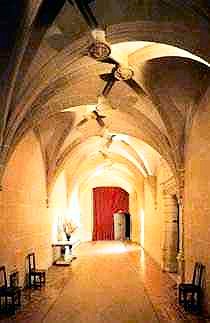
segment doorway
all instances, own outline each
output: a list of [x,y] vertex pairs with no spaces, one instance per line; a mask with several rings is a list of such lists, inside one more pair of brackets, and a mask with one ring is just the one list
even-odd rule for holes
[[93,189],[93,218],[94,216],[93,223],[93,240],[114,240],[114,219],[113,214],[120,210],[127,213],[129,209],[129,194],[123,189],[119,187],[97,187]]
[[131,226],[130,219],[131,221],[130,213],[126,212],[125,213],[125,236],[126,240],[130,240]]
[[130,214],[127,212],[119,211],[115,213],[114,214],[114,239],[117,240],[130,240]]

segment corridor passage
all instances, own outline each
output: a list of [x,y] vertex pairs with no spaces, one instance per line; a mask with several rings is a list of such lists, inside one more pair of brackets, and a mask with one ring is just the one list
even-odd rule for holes
[[34,323],[38,322],[51,323],[57,322],[62,323],[136,323],[199,322],[208,322],[203,319],[189,314],[186,315],[177,305],[175,283],[168,274],[161,271],[157,264],[152,261],[136,244],[113,241],[101,242],[84,243],[80,245],[75,249],[74,253],[77,257],[69,267],[62,267],[54,266],[48,271],[46,287],[40,290],[28,291],[24,292],[24,296],[22,309],[17,311],[16,316],[0,319],[5,323],[9,322]]

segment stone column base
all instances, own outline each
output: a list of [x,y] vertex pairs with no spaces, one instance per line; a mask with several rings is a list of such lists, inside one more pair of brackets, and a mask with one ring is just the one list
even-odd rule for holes
[[176,255],[172,255],[174,254],[170,253],[170,250],[163,248],[162,251],[162,270],[168,272],[173,273],[177,273],[178,265],[176,257]]
[[178,269],[179,283],[181,283],[185,282],[185,263],[184,254],[181,250],[181,252],[179,252],[177,257],[178,265]]

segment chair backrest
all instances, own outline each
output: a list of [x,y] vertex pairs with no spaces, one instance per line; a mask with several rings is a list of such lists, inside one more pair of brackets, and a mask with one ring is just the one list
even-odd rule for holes
[[18,287],[19,285],[19,272],[17,271],[13,272],[10,274],[10,287]]
[[196,262],[194,268],[192,283],[192,284],[197,286],[201,286],[202,279],[202,275],[204,268],[204,264],[203,266],[200,262]]
[[36,270],[35,257],[35,253],[34,252],[29,254],[28,253],[29,268],[29,272],[35,271]]
[[1,266],[0,269],[0,287],[4,287],[7,288],[7,282],[6,271],[5,266]]

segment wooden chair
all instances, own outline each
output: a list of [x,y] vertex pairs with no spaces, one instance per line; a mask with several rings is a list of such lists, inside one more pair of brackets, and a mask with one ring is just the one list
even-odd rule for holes
[[[7,282],[6,271],[5,266],[1,266],[0,269],[1,277],[2,277],[0,289],[0,308],[2,308],[2,298],[4,299],[4,303],[6,311],[7,312],[9,312],[10,307],[13,314],[15,313],[16,306],[21,306],[21,289],[18,285],[18,272],[13,272],[10,276],[10,286],[8,286]],[[8,302],[9,299],[11,299],[11,302]]]
[[178,294],[179,300],[179,304],[184,306],[184,309],[187,310],[199,312],[201,311],[201,307],[202,289],[202,276],[204,268],[204,267],[201,263],[197,262],[196,261],[194,268],[192,283],[183,283],[179,284]]
[[5,292],[7,288],[7,282],[6,273],[5,266],[1,266],[0,269],[0,309],[2,309],[2,297],[4,301],[5,300],[5,305],[7,305],[6,303],[7,303],[6,299]]
[[29,288],[35,287],[40,287],[45,284],[46,278],[46,270],[36,269],[35,257],[35,253],[31,253],[28,255],[29,267]]

